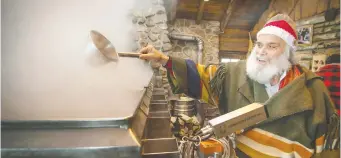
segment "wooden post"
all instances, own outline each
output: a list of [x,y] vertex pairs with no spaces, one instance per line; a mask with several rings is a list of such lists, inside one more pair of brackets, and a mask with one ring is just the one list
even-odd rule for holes
[[233,10],[236,8],[237,0],[230,0],[230,3],[229,3],[227,8],[224,14],[220,24],[220,28],[221,32],[225,32],[224,31],[231,17]]
[[200,24],[201,20],[202,20],[203,14],[204,6],[206,2],[205,0],[200,0],[200,4],[199,9],[197,15],[196,23],[199,24]]
[[178,1],[180,0],[164,0],[164,5],[167,12],[167,17],[170,24],[174,24],[175,18],[176,20],[176,14],[178,5]]

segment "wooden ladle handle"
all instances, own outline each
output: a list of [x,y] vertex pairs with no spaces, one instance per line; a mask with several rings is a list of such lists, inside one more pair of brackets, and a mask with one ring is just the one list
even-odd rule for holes
[[117,54],[121,57],[130,57],[139,58],[139,57],[141,54],[140,53],[126,52],[120,52]]

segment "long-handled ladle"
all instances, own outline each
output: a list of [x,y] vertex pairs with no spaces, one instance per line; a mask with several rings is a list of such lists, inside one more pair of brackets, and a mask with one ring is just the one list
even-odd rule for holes
[[128,57],[139,58],[140,54],[139,53],[129,52],[116,52],[116,50],[112,43],[103,35],[97,31],[93,30],[91,30],[90,34],[92,41],[97,49],[109,60],[118,61],[120,56],[124,57]]

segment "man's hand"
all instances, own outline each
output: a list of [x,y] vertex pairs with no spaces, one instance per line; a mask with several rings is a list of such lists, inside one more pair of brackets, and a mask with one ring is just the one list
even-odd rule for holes
[[169,57],[165,55],[161,52],[155,49],[152,45],[149,45],[145,47],[140,50],[139,52],[141,55],[140,54],[140,59],[144,59],[150,61],[154,61],[159,63],[163,65],[164,65],[168,62],[169,58]]

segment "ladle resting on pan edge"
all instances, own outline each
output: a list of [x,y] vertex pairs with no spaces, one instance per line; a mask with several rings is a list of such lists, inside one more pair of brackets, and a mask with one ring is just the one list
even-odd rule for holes
[[93,30],[91,30],[90,34],[92,41],[97,49],[104,55],[107,59],[117,61],[119,60],[119,56],[128,57],[139,58],[140,54],[139,53],[129,52],[116,52],[115,48],[109,40],[103,35],[97,31]]

